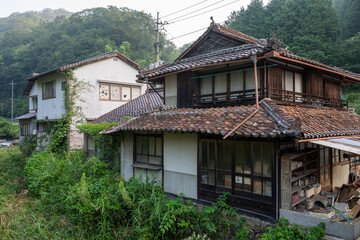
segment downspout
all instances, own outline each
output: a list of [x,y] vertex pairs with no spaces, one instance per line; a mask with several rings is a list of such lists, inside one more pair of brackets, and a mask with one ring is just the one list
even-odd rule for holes
[[[224,140],[229,136],[241,126],[249,119],[256,114],[259,110],[258,90],[257,72],[257,60],[256,55],[252,55],[251,58],[254,64],[254,70],[255,82],[255,86],[256,104],[256,110],[252,113],[244,120],[233,129],[229,132],[223,137]],[[245,79],[244,80],[245,82]]]

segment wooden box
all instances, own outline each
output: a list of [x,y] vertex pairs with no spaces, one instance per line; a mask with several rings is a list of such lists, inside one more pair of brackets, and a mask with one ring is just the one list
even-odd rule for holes
[[308,198],[314,195],[314,187],[309,188],[311,189],[306,189],[305,187],[305,196]]

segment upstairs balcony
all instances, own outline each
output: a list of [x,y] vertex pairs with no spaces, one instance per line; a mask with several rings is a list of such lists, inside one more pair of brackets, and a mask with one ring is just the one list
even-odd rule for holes
[[[281,89],[269,88],[267,89],[263,88],[259,88],[258,94],[260,100],[264,98],[270,98],[279,104],[294,105],[303,105],[336,108],[348,108],[348,100],[345,100],[316,95],[285,90]],[[239,105],[243,105],[254,104],[256,101],[256,94],[255,89],[246,89],[248,90],[231,91],[227,92],[223,92],[208,94],[193,94],[193,107],[207,107]]]

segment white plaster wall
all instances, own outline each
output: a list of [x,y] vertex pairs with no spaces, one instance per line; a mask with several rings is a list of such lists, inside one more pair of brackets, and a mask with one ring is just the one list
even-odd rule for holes
[[31,109],[33,109],[33,104],[32,97],[37,97],[38,95],[38,87],[36,82],[31,89],[29,95],[29,112],[35,112]]
[[186,197],[197,198],[197,143],[198,141],[197,134],[169,133],[164,133],[164,190],[170,193],[177,194],[184,193]]
[[176,106],[177,104],[177,75],[175,74],[168,76],[165,77],[165,105],[168,106]]
[[334,191],[335,187],[340,187],[344,184],[348,184],[348,177],[350,172],[349,169],[349,164],[345,164],[341,166],[341,165],[334,166],[332,170],[332,185]]
[[132,168],[133,161],[133,133],[121,133],[121,150],[120,148],[121,154],[121,171],[122,177],[126,180],[130,179],[133,175],[133,166]]
[[[136,75],[138,74],[138,70],[132,67],[118,58],[115,57],[106,59],[79,67],[73,72],[78,82],[82,81],[83,87],[79,87],[79,97],[76,104],[82,106],[82,111],[85,118],[96,118],[126,103],[125,101],[99,101],[99,80],[110,81],[114,83],[125,84],[127,83],[136,84]],[[141,93],[145,93],[145,84],[142,85]]]
[[[65,79],[64,75],[56,73],[52,73],[54,74],[49,74],[39,78],[34,85],[38,90],[38,103],[37,120],[44,120],[47,116],[49,120],[60,119],[63,114],[65,114],[64,97],[64,91],[61,90],[61,84]],[[43,100],[42,97],[42,83],[44,83],[52,80],[56,80],[56,98],[54,98]],[[32,94],[32,92],[29,93]]]

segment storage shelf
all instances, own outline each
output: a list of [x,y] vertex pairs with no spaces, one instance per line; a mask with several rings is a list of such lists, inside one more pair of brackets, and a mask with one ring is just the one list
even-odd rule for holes
[[[318,173],[318,149],[307,149],[302,151],[284,154],[281,158],[282,169],[281,171],[282,181],[281,186],[282,190],[286,195],[282,196],[282,208],[293,210],[294,207],[308,199],[305,192],[306,186],[311,186],[315,183],[317,183],[319,178]],[[292,204],[293,194],[299,194],[303,196],[294,198],[294,201],[299,200]],[[291,169],[291,165],[297,165],[297,168]],[[299,161],[303,164],[300,166]],[[314,178],[314,180],[310,180]]]
[[292,178],[291,177],[291,182],[292,182],[296,181],[306,176],[306,174],[300,174],[302,175]]
[[292,208],[293,207],[306,200],[308,198],[306,197],[300,197],[300,201],[297,202],[292,204]]
[[304,186],[295,186],[291,188],[291,193],[293,193],[304,189],[306,187]]
[[295,171],[305,167],[307,165],[303,164],[302,166],[296,168],[291,170],[291,171]]

